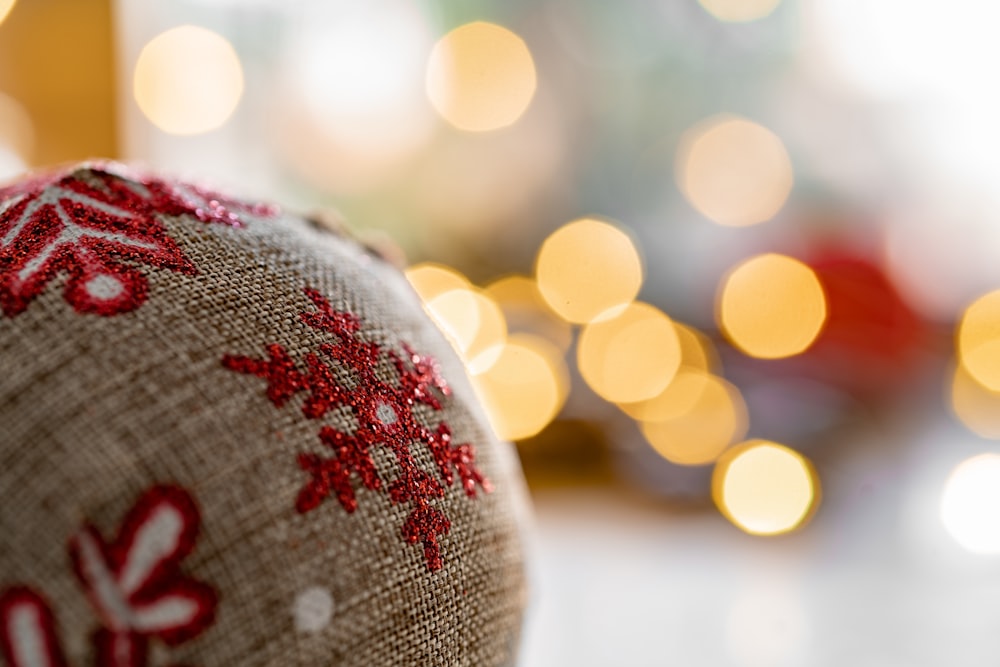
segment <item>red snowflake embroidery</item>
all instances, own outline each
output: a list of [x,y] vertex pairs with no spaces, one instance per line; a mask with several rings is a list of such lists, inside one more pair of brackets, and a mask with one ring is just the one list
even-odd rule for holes
[[219,222],[242,227],[242,215],[268,216],[276,214],[274,207],[258,204],[244,204],[196,186],[141,176],[113,163],[95,163],[65,171],[33,177],[0,189],[0,310],[9,317],[19,314],[59,275],[66,275],[64,297],[78,312],[110,316],[134,310],[144,303],[148,295],[148,279],[135,265],[142,264],[188,274],[196,274],[196,268],[168,235],[159,215],[192,215],[205,222]]
[[[196,504],[189,494],[179,487],[165,485],[151,488],[135,504],[124,519],[114,540],[107,543],[93,526],[84,526],[70,541],[69,550],[74,572],[101,621],[101,626],[92,636],[96,667],[142,667],[146,666],[150,639],[155,637],[170,646],[190,640],[205,630],[214,620],[217,598],[213,588],[184,574],[179,566],[193,549],[199,529],[200,519]],[[10,667],[60,667],[66,664],[59,642],[53,615],[48,604],[40,594],[23,585],[7,589],[0,597],[0,649]]]
[[[301,514],[312,511],[332,495],[347,512],[354,512],[358,504],[353,476],[368,490],[386,490],[392,503],[409,505],[411,510],[401,529],[405,542],[422,544],[428,570],[437,571],[443,564],[438,538],[450,532],[450,519],[431,502],[444,496],[444,485],[453,485],[456,473],[467,496],[476,497],[477,486],[490,493],[491,485],[475,466],[475,452],[471,444],[452,444],[451,428],[443,421],[433,430],[419,423],[412,408],[419,402],[439,412],[442,408],[441,398],[450,395],[450,389],[438,371],[435,361],[404,346],[405,356],[358,337],[362,322],[353,314],[335,310],[325,298],[315,290],[307,289],[306,294],[318,310],[301,313],[300,318],[307,326],[336,336],[336,342],[323,343],[317,353],[306,354],[304,371],[280,344],[268,345],[266,358],[226,355],[222,365],[231,370],[260,377],[267,381],[266,395],[276,407],[281,407],[300,391],[307,393],[300,409],[307,418],[319,420],[336,408],[347,407],[359,424],[352,434],[327,425],[319,430],[319,440],[335,454],[330,458],[307,452],[298,455],[298,466],[310,476],[297,497],[296,508]],[[392,452],[398,473],[394,480],[382,480],[371,457],[374,447],[386,447]],[[417,441],[428,447],[436,464],[437,478],[418,467],[410,448]],[[386,354],[398,374],[398,385],[381,380],[375,369]],[[354,381],[350,389],[336,383],[330,361],[351,371]]]

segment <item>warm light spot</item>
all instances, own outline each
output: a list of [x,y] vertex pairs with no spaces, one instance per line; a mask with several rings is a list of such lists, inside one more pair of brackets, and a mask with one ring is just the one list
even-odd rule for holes
[[359,3],[347,2],[325,3],[298,25],[288,39],[282,81],[288,91],[277,91],[284,113],[281,149],[305,179],[328,192],[358,194],[380,187],[402,172],[431,141],[436,120],[423,91],[424,66],[432,44],[432,34],[420,6],[407,0],[367,0]]
[[527,438],[536,434],[552,421],[561,408],[568,394],[569,376],[560,350],[543,339],[517,333],[509,338],[496,362],[483,373],[473,378],[477,390],[496,432],[501,438],[511,440]]
[[958,336],[958,352],[961,363],[975,379],[989,389],[996,391],[1000,390],[1000,290],[982,296],[966,309],[960,324]]
[[959,365],[955,368],[950,387],[950,405],[957,418],[969,429],[984,438],[1000,440],[1000,392],[995,392],[985,387],[974,379],[963,366]]
[[722,115],[711,118],[688,131],[683,138],[677,154],[676,172],[680,189],[694,208],[713,221],[726,226],[744,226],[763,222],[773,217],[783,206],[791,191],[793,180],[791,160],[780,139],[769,130],[748,120],[730,115]]
[[7,17],[13,8],[15,4],[16,0],[0,0],[0,23],[2,23]]
[[1000,554],[1000,464],[1000,455],[988,453],[968,459],[957,466],[947,480],[941,500],[941,518],[949,534],[963,547],[971,552],[981,554]]
[[813,270],[797,260],[777,254],[768,254],[755,257],[739,265],[725,278],[719,295],[717,315],[720,326],[730,341],[750,356],[768,359],[787,357],[803,352],[819,335],[827,315],[826,300],[820,282]]
[[550,341],[565,353],[572,341],[572,326],[557,316],[543,299],[535,281],[527,276],[513,275],[495,281],[485,288],[485,292],[499,304],[506,318],[509,331],[536,334]]
[[717,19],[727,22],[747,22],[763,18],[771,14],[779,4],[781,0],[698,0],[703,8]]
[[453,289],[435,297],[425,304],[427,311],[450,340],[464,361],[470,373],[475,374],[485,371],[500,357],[507,333],[505,320],[499,306],[483,292],[473,289]]
[[800,454],[784,446],[764,440],[754,440],[730,450],[719,460],[713,473],[712,484],[713,499],[720,510],[737,526],[748,533],[760,535],[774,535],[789,532],[800,526],[810,515],[818,500],[818,482],[811,464]]
[[0,92],[0,157],[0,178],[5,178],[13,175],[11,171],[19,173],[33,157],[35,144],[35,128],[30,114],[25,106],[16,99]]
[[195,135],[213,130],[224,124],[236,109],[243,92],[243,72],[238,56],[229,42],[218,34],[200,27],[187,25],[168,30],[150,41],[143,49],[136,63],[134,75],[134,95],[139,107],[151,122],[165,132],[177,135]]
[[405,270],[405,276],[425,304],[445,292],[458,289],[470,289],[471,285],[467,278],[452,268],[439,264],[427,262],[414,265]]
[[641,424],[643,434],[656,451],[667,460],[680,465],[703,465],[713,462],[731,444],[745,436],[747,425],[747,414],[745,405],[737,389],[720,378],[695,371],[682,369],[674,380],[660,396],[632,409],[629,414],[645,422]]
[[539,289],[543,297],[553,310],[568,321],[576,323],[587,323],[615,308],[619,308],[632,301],[639,292],[643,276],[642,264],[637,250],[628,235],[613,225],[593,219],[581,219],[563,226],[548,237],[540,249],[536,263],[536,273]]
[[681,347],[682,365],[703,371],[707,373],[716,371],[719,365],[717,354],[711,341],[706,335],[689,325],[674,321],[675,327]]
[[536,73],[531,53],[523,40],[512,32],[500,26],[484,22],[473,22],[452,30],[439,41],[431,53],[426,76],[427,93],[432,104],[442,117],[459,129],[478,132],[494,130],[511,125],[523,114],[533,98],[537,84]]
[[676,331],[669,317],[651,305],[636,302],[628,305],[619,315],[588,324],[581,333],[577,350],[579,369],[589,386],[602,397],[612,402],[634,402],[651,398],[664,390],[673,379],[680,365],[681,351]]

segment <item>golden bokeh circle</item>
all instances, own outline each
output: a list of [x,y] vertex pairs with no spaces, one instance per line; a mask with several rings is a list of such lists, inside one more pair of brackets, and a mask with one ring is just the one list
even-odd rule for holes
[[819,279],[813,270],[798,260],[779,254],[765,254],[750,259],[738,265],[724,278],[718,298],[717,316],[720,327],[729,341],[750,356],[767,359],[783,358],[803,352],[815,341],[821,331],[827,316],[826,298]]
[[541,294],[552,309],[569,322],[584,324],[631,302],[639,292],[643,277],[642,263],[637,249],[629,236],[616,226],[599,220],[585,218],[570,223],[557,230],[546,239],[539,251],[536,262],[536,276]]

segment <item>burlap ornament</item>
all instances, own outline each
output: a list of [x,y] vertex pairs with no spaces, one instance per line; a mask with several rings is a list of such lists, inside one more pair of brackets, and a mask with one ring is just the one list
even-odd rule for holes
[[519,474],[506,448],[490,432],[460,363],[397,270],[355,242],[269,206],[233,201],[198,187],[131,172],[116,164],[95,163],[29,178],[0,190],[0,647],[9,667],[97,666],[485,666],[514,664],[525,594],[523,566],[514,507]]

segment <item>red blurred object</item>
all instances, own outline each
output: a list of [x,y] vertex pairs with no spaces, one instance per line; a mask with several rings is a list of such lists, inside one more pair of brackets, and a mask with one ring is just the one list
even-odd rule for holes
[[805,260],[817,273],[827,297],[828,318],[817,340],[800,358],[822,379],[840,387],[864,399],[874,399],[881,395],[898,389],[913,378],[921,364],[922,350],[929,339],[929,326],[906,303],[881,267],[866,257],[843,247],[827,247]]

